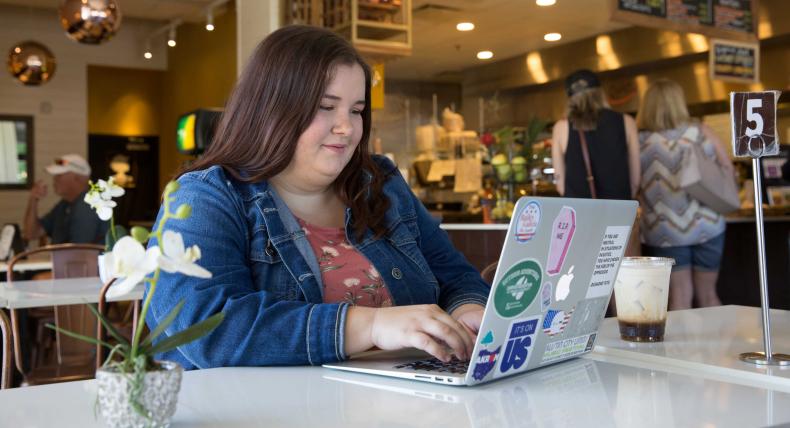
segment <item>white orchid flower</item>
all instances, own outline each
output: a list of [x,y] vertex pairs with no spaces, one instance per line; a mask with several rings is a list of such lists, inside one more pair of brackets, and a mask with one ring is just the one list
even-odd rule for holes
[[107,181],[100,179],[97,181],[97,185],[101,190],[101,198],[106,201],[110,200],[113,198],[122,196],[125,194],[125,190],[121,187],[114,183],[114,179],[111,175]]
[[105,263],[108,268],[108,275],[115,278],[123,278],[118,282],[112,285],[108,291],[108,297],[116,296],[125,294],[129,292],[148,275],[156,270],[157,266],[157,259],[161,253],[158,246],[154,246],[146,250],[143,245],[130,236],[125,236],[117,241],[113,248],[112,252],[105,254]]
[[170,230],[164,231],[162,239],[163,249],[163,253],[159,256],[158,261],[159,267],[166,272],[173,273],[180,272],[186,275],[201,278],[212,278],[212,273],[194,263],[201,258],[201,254],[200,249],[196,244],[186,249],[181,234]]
[[106,221],[112,217],[113,213],[113,208],[117,206],[115,201],[103,199],[100,193],[96,192],[89,192],[84,196],[84,201],[96,211],[101,220]]

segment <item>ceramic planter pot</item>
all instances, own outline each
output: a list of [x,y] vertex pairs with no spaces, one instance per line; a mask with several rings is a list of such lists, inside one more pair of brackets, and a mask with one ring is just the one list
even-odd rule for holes
[[159,361],[160,368],[146,373],[144,379],[140,402],[149,413],[148,419],[138,413],[132,406],[129,399],[130,391],[130,385],[129,380],[131,375],[123,374],[110,367],[103,367],[96,371],[96,379],[98,386],[98,399],[99,411],[106,426],[114,428],[127,427],[167,427],[176,410],[178,394],[180,389],[183,369],[179,364],[171,361]]

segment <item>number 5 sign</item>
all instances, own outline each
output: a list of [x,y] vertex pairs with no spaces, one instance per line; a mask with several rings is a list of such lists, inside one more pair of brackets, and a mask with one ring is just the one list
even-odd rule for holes
[[776,107],[780,91],[765,91],[763,92],[730,92],[730,98],[733,152],[736,157],[758,157],[775,155],[779,154],[779,143],[776,128]]

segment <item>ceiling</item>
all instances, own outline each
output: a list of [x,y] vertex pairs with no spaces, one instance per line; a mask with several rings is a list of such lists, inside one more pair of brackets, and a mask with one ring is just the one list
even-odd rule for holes
[[[412,0],[413,18],[413,56],[389,61],[386,66],[386,77],[397,79],[459,81],[461,70],[482,64],[475,54],[482,50],[491,50],[495,55],[489,62],[512,57],[545,47],[569,42],[624,28],[628,25],[609,21],[611,0],[557,0],[555,5],[547,7],[536,6],[535,0]],[[124,16],[162,21],[179,18],[196,23],[205,19],[205,7],[214,0],[118,0]],[[62,0],[0,0],[0,4],[46,8],[55,8]],[[475,30],[463,33],[456,30],[454,25],[463,21],[472,21],[476,26]],[[549,32],[561,32],[561,41],[551,43],[543,40],[543,35]]]
[[[536,6],[535,0],[413,0],[413,51],[411,57],[396,59],[386,64],[386,76],[402,79],[434,80],[445,77],[448,81],[457,78],[461,70],[484,63],[476,58],[476,52],[489,49],[495,55],[489,62],[516,56],[537,49],[578,40],[627,27],[627,25],[609,20],[611,0],[557,0],[555,5],[547,7]],[[469,32],[460,32],[455,29],[456,24],[463,21],[473,22],[477,28]],[[543,35],[550,32],[562,33],[561,41],[551,43],[543,40]]]

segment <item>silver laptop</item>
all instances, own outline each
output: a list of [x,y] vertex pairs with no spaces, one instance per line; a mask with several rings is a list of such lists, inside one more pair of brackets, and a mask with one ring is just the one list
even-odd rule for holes
[[474,385],[525,372],[582,355],[592,350],[599,325],[605,314],[622,257],[628,243],[638,204],[634,201],[523,197],[517,202],[507,233],[470,362],[454,360],[446,364],[419,350],[381,351],[362,354],[347,361],[323,365],[328,368],[396,377],[450,385]]

